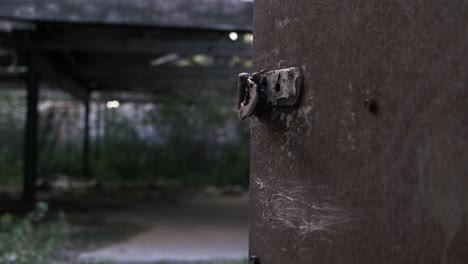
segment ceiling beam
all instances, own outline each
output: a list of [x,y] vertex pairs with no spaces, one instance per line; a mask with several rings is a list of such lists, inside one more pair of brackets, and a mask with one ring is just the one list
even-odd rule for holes
[[38,54],[34,54],[31,60],[32,66],[40,75],[41,81],[45,82],[51,86],[56,87],[63,90],[67,92],[75,98],[83,101],[87,99],[88,94],[88,90],[86,86],[80,83],[72,78],[66,73],[62,71],[53,63],[44,56]]
[[24,37],[24,35],[0,35],[0,46],[25,50],[46,51],[77,51],[109,54],[113,53],[128,54],[155,55],[174,53],[185,55],[195,55],[200,54],[229,57],[236,56],[244,58],[252,58],[252,44],[240,40],[236,41],[224,40],[177,39],[179,40],[144,37],[138,38],[128,38],[126,35],[110,34],[105,35],[105,30],[103,34],[97,35],[79,34],[53,38],[37,39],[30,37]]
[[234,77],[229,79],[219,80],[192,78],[188,78],[169,80],[168,79],[162,80],[117,79],[111,80],[111,79],[99,82],[97,88],[103,91],[131,91],[150,92],[158,94],[173,96],[190,97],[220,96],[220,95],[234,98],[237,87],[237,78]]
[[47,39],[42,41],[32,42],[20,43],[23,47],[53,51],[59,50],[66,51],[81,51],[92,52],[115,53],[128,53],[149,54],[160,55],[158,54],[176,53],[186,55],[204,54],[218,56],[238,56],[247,58],[251,58],[252,54],[252,46],[251,44],[240,41],[198,40],[185,39],[181,40],[168,40],[144,38],[127,39],[123,38],[102,37],[96,36],[92,37],[84,36],[79,36],[74,38],[55,40]]
[[189,79],[202,79],[200,80],[213,79],[217,80],[236,79],[239,73],[250,72],[251,68],[241,67],[213,66],[207,67],[197,67],[193,66],[187,67],[171,67],[167,66],[157,67],[135,67],[123,65],[119,67],[114,65],[110,67],[94,67],[92,66],[75,69],[75,72],[80,75],[90,78],[105,79],[125,79],[129,78],[141,80],[175,80],[188,78]]
[[239,0],[124,0],[36,0],[1,0],[0,5],[0,17],[32,21],[47,21],[77,23],[148,26],[170,28],[185,28],[224,31],[235,31],[252,32],[253,3]]
[[17,81],[24,80],[25,78],[25,74],[23,73],[10,72],[0,71],[0,81],[4,82],[13,81]]

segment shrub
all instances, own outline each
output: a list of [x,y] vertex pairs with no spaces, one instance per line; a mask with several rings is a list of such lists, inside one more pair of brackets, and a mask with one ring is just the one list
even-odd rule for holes
[[15,264],[48,263],[52,254],[56,248],[61,235],[62,227],[64,220],[63,214],[59,214],[59,220],[44,222],[48,209],[48,205],[43,202],[39,202],[34,210],[29,213],[25,216],[21,218],[16,217],[10,214],[6,214],[0,217],[0,264],[15,263]]

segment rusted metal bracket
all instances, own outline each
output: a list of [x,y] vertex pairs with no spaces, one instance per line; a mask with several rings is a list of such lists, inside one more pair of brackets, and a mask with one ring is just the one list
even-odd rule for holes
[[266,109],[270,109],[276,107],[289,107],[294,106],[299,102],[302,91],[303,83],[303,75],[298,67],[289,68],[267,72],[263,71],[251,74],[246,73],[242,73],[239,75],[238,86],[238,96],[237,107],[239,111],[239,116],[241,120],[243,120],[248,117],[254,115],[259,108]]

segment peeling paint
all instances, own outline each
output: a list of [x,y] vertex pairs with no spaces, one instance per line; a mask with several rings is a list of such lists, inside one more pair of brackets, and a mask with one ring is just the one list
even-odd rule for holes
[[300,127],[302,127],[306,128],[306,132],[308,135],[311,131],[313,126],[312,121],[313,123],[313,112],[312,112],[314,108],[312,100],[313,100],[313,96],[311,98],[306,106],[301,107],[298,111],[297,116],[300,121]]

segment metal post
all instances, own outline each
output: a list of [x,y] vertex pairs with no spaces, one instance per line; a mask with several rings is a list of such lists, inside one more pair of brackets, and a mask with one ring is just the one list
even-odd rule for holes
[[82,163],[83,175],[85,177],[90,177],[89,162],[89,149],[90,149],[89,145],[90,115],[90,108],[89,95],[88,95],[84,103],[85,108],[84,119],[84,126],[83,147],[83,154],[82,158],[83,164]]
[[23,172],[24,176],[23,183],[23,200],[27,206],[33,206],[36,199],[36,188],[35,184],[37,176],[37,166],[38,148],[37,144],[38,130],[38,106],[39,84],[39,74],[32,70],[26,75],[27,93],[27,109],[26,124],[24,146],[24,157]]

